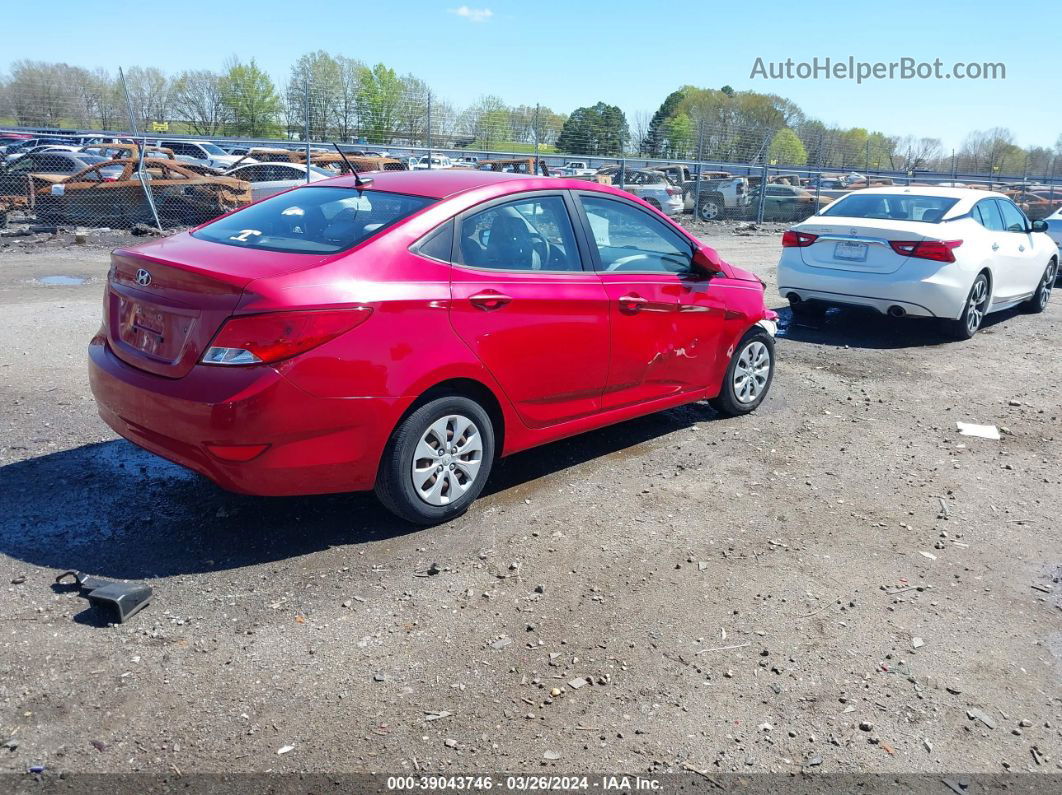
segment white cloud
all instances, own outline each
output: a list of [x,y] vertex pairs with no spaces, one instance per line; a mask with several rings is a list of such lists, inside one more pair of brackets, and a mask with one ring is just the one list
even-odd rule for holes
[[493,15],[492,9],[486,8],[472,8],[466,5],[453,9],[449,9],[449,13],[465,18],[474,23],[482,23],[488,21]]

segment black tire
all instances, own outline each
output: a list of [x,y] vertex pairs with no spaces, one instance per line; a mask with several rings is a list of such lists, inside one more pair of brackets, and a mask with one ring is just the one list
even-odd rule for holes
[[661,210],[661,205],[656,199],[652,198],[646,198],[646,202],[656,210]]
[[[753,411],[762,403],[769,391],[773,378],[775,366],[774,339],[762,327],[754,326],[742,338],[735,349],[727,368],[719,395],[708,401],[711,407],[721,415],[732,417],[747,414]],[[769,362],[769,367],[759,392],[751,399],[745,399],[740,396],[736,382],[743,355],[746,351],[755,350],[757,345],[765,346]]]
[[[990,296],[990,286],[987,275],[982,272],[975,279],[964,305],[963,312],[957,320],[949,319],[944,322],[945,330],[955,339],[961,341],[971,339],[980,328],[987,310]],[[983,294],[983,299],[975,303],[975,297],[980,289]],[[977,316],[973,315],[976,308]]]
[[1058,265],[1056,260],[1052,259],[1049,263],[1035,293],[1023,306],[1024,311],[1031,314],[1042,313],[1047,307],[1053,287],[1058,275]]
[[[376,496],[386,508],[408,522],[420,525],[430,525],[444,522],[463,513],[480,494],[491,472],[495,450],[493,422],[482,406],[469,398],[453,395],[434,399],[414,411],[399,424],[392,435],[381,462],[375,489]],[[481,449],[477,472],[464,493],[446,504],[432,504],[421,497],[413,481],[414,456],[419,444],[432,425],[449,416],[458,416],[471,420],[478,431]],[[448,463],[448,467],[455,475],[434,476],[440,480],[455,479],[465,473],[465,469],[455,470],[455,463]],[[444,483],[444,492],[449,487]]]

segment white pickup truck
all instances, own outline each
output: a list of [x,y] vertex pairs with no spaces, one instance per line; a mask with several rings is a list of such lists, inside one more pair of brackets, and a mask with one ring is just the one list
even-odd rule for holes
[[587,161],[576,160],[566,161],[563,167],[568,174],[572,176],[588,176],[595,173],[595,169],[590,168]]
[[717,220],[727,215],[739,215],[744,212],[749,203],[749,183],[746,177],[730,175],[726,172],[707,171],[701,172],[699,190],[695,171],[683,164],[671,164],[662,166],[656,166],[652,169],[662,172],[677,185],[683,188],[684,211],[694,212],[700,220]]

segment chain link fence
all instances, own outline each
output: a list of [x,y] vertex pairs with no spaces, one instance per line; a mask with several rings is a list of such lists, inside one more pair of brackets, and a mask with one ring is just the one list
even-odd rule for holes
[[253,63],[231,65],[225,76],[195,71],[168,78],[154,70],[133,68],[114,77],[62,65],[30,64],[0,85],[0,224],[131,229],[141,224],[165,230],[197,224],[284,189],[353,170],[467,168],[570,177],[617,185],[677,219],[795,222],[807,218],[841,196],[867,186],[956,185],[1006,192],[1034,219],[1046,217],[1062,206],[1062,176],[1055,173],[1055,156],[1028,152],[1023,160],[991,138],[946,157],[930,139],[837,132],[777,109],[771,113],[701,103],[627,117],[620,108],[602,102],[561,115],[542,105],[509,106],[490,96],[462,109],[438,98],[420,80],[340,58],[323,78],[318,54],[302,58],[282,92]]

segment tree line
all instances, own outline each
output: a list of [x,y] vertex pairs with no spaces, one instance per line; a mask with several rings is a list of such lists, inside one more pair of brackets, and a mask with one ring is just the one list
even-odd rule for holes
[[461,142],[483,148],[514,144],[552,146],[566,118],[547,107],[524,105],[509,106],[496,96],[485,96],[462,110],[434,96],[426,83],[413,75],[400,75],[384,64],[368,65],[354,58],[319,51],[305,54],[292,65],[287,82],[280,87],[253,61],[230,60],[221,71],[188,70],[169,76],[157,68],[133,66],[124,70],[124,83],[119,74],[60,63],[24,60],[14,62],[7,77],[0,77],[0,119],[8,118],[18,126],[127,129],[131,116],[141,131],[168,124],[171,132],[187,132],[198,135],[327,140],[427,144],[429,135],[439,146]]
[[808,117],[797,104],[781,96],[748,91],[739,93],[727,85],[717,90],[685,85],[667,96],[653,116],[645,119],[635,132],[638,152],[650,157],[735,162],[753,162],[787,166],[805,166],[844,170],[874,170],[903,171],[934,170],[943,172],[1043,176],[1062,175],[1062,134],[1052,146],[1018,146],[1011,131],[1003,127],[969,133],[958,149],[946,152],[940,138],[891,135],[858,127],[845,128]]
[[401,75],[384,64],[369,65],[350,57],[318,51],[302,55],[290,68],[286,82],[279,86],[253,60],[230,59],[220,71],[193,69],[169,76],[157,68],[133,66],[124,70],[124,85],[116,73],[53,62],[22,60],[11,63],[7,76],[0,76],[0,117],[20,126],[123,130],[129,127],[130,113],[140,129],[152,131],[167,123],[170,131],[209,136],[357,141],[380,145],[402,144],[518,151],[542,150],[603,157],[640,156],[649,158],[766,164],[846,170],[914,171],[924,169],[962,173],[1053,176],[1062,150],[1062,134],[1053,146],[1018,146],[1011,131],[1001,128],[971,132],[955,152],[945,151],[939,138],[892,135],[864,128],[830,125],[806,115],[796,103],[776,94],[683,86],[667,95],[655,113],[636,113],[629,119],[620,107],[603,102],[577,108],[567,115],[540,105],[511,105],[490,94],[461,109],[435,95],[425,82],[412,74]]

